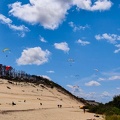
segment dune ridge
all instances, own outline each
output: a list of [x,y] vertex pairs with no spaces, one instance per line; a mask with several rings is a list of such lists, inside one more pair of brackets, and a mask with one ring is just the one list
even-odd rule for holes
[[73,98],[68,94],[55,87],[53,88],[48,87],[43,84],[36,85],[32,83],[21,82],[11,81],[4,79],[0,79],[0,120],[14,120],[12,119],[19,120],[48,120],[46,119],[53,120],[85,120],[89,119],[93,120],[101,120],[103,119],[101,115],[99,118],[95,118],[93,113],[87,113],[89,112],[84,113],[82,109],[79,108],[79,106],[81,106],[85,105],[74,98]]

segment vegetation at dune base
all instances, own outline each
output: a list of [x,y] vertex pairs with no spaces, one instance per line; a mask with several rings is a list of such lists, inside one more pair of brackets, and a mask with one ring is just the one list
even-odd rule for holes
[[105,120],[120,120],[120,115],[114,115],[108,116],[108,114],[105,118]]
[[104,114],[105,116],[105,120],[120,120],[120,95],[116,95],[118,96],[114,96],[112,101],[109,102],[105,104],[100,103],[98,106],[89,105],[87,106],[89,110],[89,112],[92,112],[98,114]]

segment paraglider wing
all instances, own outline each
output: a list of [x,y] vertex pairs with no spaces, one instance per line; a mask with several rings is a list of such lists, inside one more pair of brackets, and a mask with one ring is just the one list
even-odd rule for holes
[[72,66],[71,62],[72,63],[76,62],[73,60],[75,59],[70,58],[68,60],[69,64],[70,62],[70,66]]
[[[8,51],[9,51],[9,54],[11,50],[9,48],[5,48],[1,51],[4,52],[4,53]],[[8,55],[5,56],[8,57]]]
[[79,86],[75,85],[74,84],[73,88],[79,88]]
[[11,66],[6,66],[5,70],[6,68],[6,72],[7,71],[11,69]]
[[2,51],[4,52],[9,51],[11,50],[8,48],[4,48]]
[[100,70],[97,69],[93,69],[97,72]]
[[70,58],[69,57],[68,62],[74,62],[74,59]]

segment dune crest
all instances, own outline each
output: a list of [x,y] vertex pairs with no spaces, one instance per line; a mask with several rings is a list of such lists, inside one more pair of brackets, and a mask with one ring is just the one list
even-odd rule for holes
[[79,106],[83,106],[84,104],[71,97],[69,94],[65,93],[59,89],[55,87],[53,88],[48,87],[42,84],[36,85],[32,83],[18,82],[11,81],[3,79],[0,79],[0,120],[14,120],[12,119],[19,120],[48,120],[46,119],[53,120],[64,120],[62,119],[69,120],[82,120],[93,119],[97,120],[102,119],[100,115],[100,118],[95,118],[93,113],[84,113],[82,109],[79,108]]

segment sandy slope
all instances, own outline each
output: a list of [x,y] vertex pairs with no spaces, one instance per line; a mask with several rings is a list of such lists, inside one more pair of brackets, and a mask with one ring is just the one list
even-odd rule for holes
[[[55,88],[52,89],[47,87],[43,85],[36,86],[30,83],[21,83],[15,82],[12,84],[10,83],[6,80],[0,79],[0,120],[44,120],[84,120],[96,118],[94,119],[98,120],[102,120],[102,119],[101,115],[99,118],[94,117],[94,114],[88,113],[84,113],[82,109],[79,109],[79,105],[80,106],[84,105],[82,104],[65,94]],[[62,105],[62,108],[58,108],[58,105]],[[15,105],[12,104],[14,101]]]

